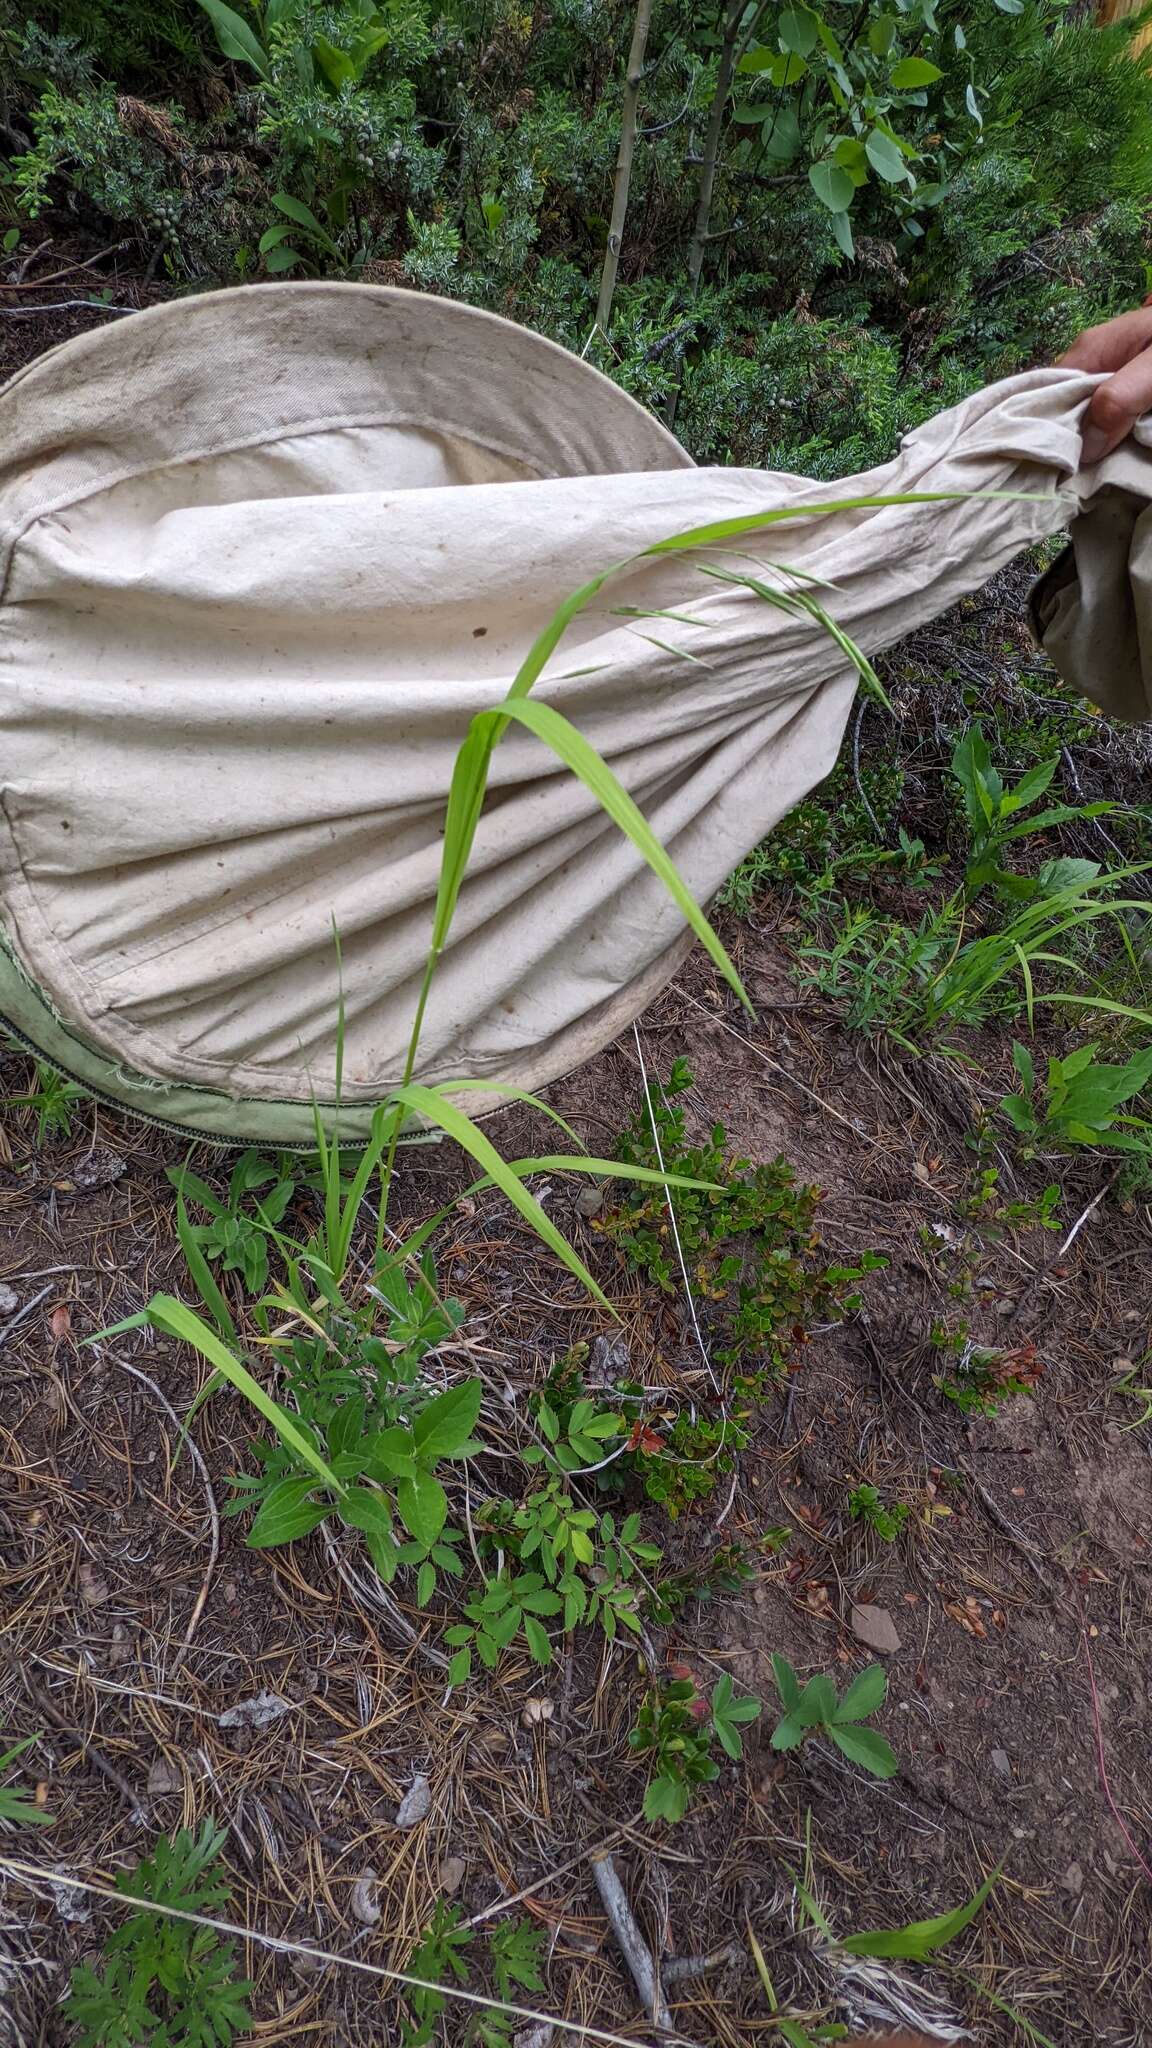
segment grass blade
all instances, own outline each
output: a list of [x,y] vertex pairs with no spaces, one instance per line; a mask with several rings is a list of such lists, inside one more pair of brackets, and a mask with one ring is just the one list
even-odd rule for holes
[[470,1118],[435,1089],[414,1082],[396,1091],[396,1100],[437,1124],[475,1159],[541,1239],[613,1317],[619,1320],[599,1285],[513,1168],[498,1154],[488,1138]]
[[536,700],[507,703],[506,712],[544,741],[590,790],[610,818],[626,834],[662,883],[730,986],[750,1013],[753,1005],[724,946],[682,880],[677,869],[635,803],[593,747],[566,718],[553,707]]
[[149,1323],[163,1333],[192,1346],[261,1414],[291,1451],[315,1473],[318,1479],[342,1496],[346,1489],[289,1413],[274,1400],[197,1312],[172,1296],[158,1294],[152,1297],[145,1312]]

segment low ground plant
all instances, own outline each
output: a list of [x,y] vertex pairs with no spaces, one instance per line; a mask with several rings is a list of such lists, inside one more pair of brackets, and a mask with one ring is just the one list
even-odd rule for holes
[[727,1673],[716,1682],[709,1697],[698,1692],[694,1679],[678,1675],[652,1689],[645,1697],[628,1741],[634,1751],[651,1759],[651,1774],[644,1800],[645,1819],[674,1822],[683,1819],[697,1786],[715,1781],[721,1768],[711,1752],[714,1741],[735,1762],[741,1755],[741,1729],[759,1717],[763,1704],[753,1696],[737,1694]]
[[[440,1898],[425,1930],[406,1961],[406,1974],[423,1979],[427,1988],[406,1994],[413,2020],[402,2029],[403,2048],[426,2048],[426,2044],[441,2037],[439,2024],[447,1999],[438,1986],[453,1982],[462,1986],[470,1983],[477,1935],[464,1921],[461,1908]],[[528,1920],[499,1921],[486,1935],[487,1968],[498,1999],[508,2005],[543,1990],[545,1934]],[[513,2027],[519,2023],[495,2004],[481,2008],[461,2037],[471,2048],[512,2048]]]
[[1022,1139],[1025,1157],[1043,1149],[1098,1148],[1122,1151],[1144,1158],[1152,1157],[1152,1119],[1123,1112],[1143,1094],[1152,1079],[1152,1047],[1119,1064],[1101,1061],[1098,1043],[1085,1044],[1066,1056],[1049,1056],[1044,1077],[1038,1078],[1032,1053],[1024,1043],[1014,1043],[1013,1062],[1020,1088],[1002,1099],[1000,1109]]
[[[689,1287],[704,1310],[714,1363],[729,1370],[752,1364],[779,1375],[789,1368],[811,1325],[850,1313],[859,1305],[858,1282],[884,1260],[868,1251],[851,1268],[825,1262],[819,1257],[818,1189],[798,1182],[793,1168],[782,1158],[763,1166],[730,1155],[724,1126],[714,1125],[703,1144],[691,1144],[687,1138],[685,1100],[694,1078],[685,1060],[676,1060],[665,1083],[650,1090],[645,1107],[634,1117],[617,1148],[620,1160],[659,1174],[660,1167],[694,1185],[652,1195],[646,1189],[623,1193],[596,1223],[627,1263],[670,1294],[684,1286],[677,1251],[677,1234]],[[721,1429],[719,1440],[705,1445],[705,1455],[722,1455],[735,1441]],[[675,1235],[669,1219],[669,1200],[675,1217]]]
[[894,1542],[900,1534],[911,1513],[911,1509],[906,1503],[886,1501],[875,1486],[868,1483],[862,1483],[850,1491],[848,1498],[848,1509],[851,1520],[862,1523],[885,1542]]
[[900,1766],[888,1742],[877,1731],[863,1725],[884,1703],[888,1686],[883,1667],[871,1666],[854,1679],[841,1699],[832,1679],[820,1673],[802,1684],[787,1658],[777,1653],[772,1658],[773,1676],[784,1711],[771,1736],[771,1747],[777,1750],[792,1750],[818,1734],[832,1741],[844,1756],[878,1778],[893,1777]]
[[[253,1987],[238,1977],[235,1947],[214,1931],[140,1908],[110,1932],[104,1940],[101,1967],[75,1967],[63,2009],[77,2048],[225,2048],[250,2025],[248,1999]],[[184,1913],[219,1916],[228,1904],[231,1889],[219,1866],[226,1834],[206,1819],[196,1835],[184,1827],[170,1840],[161,1836],[150,1854],[115,1879],[119,1892]]]

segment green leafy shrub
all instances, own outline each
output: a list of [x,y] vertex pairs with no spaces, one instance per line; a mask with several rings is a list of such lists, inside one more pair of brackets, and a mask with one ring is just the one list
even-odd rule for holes
[[[505,312],[589,355],[650,406],[678,400],[677,429],[697,457],[837,474],[887,457],[906,428],[989,378],[1041,358],[1143,289],[1152,104],[1148,57],[1132,60],[1128,30],[1070,19],[1060,0],[1026,0],[1010,13],[988,0],[938,14],[927,4],[894,11],[872,0],[851,16],[793,5],[748,25],[720,139],[702,283],[689,287],[685,266],[698,203],[699,153],[720,63],[718,34],[685,0],[673,0],[655,23],[610,335],[592,334],[619,133],[627,20],[606,0],[539,13],[465,8],[445,16],[415,0],[167,0],[145,12],[123,0],[44,0],[35,20],[0,0],[0,46],[11,80],[6,121],[16,207],[27,218],[58,202],[95,229],[129,235],[177,283],[292,272],[397,277]],[[276,195],[306,210],[288,234]]]
[[[268,1227],[280,1225],[297,1188],[292,1176],[278,1176],[275,1164],[255,1151],[247,1150],[239,1157],[231,1173],[226,1197],[222,1199],[198,1176],[185,1167],[167,1169],[168,1178],[186,1200],[192,1200],[207,1211],[211,1219],[208,1224],[192,1226],[192,1235],[210,1262],[219,1262],[222,1272],[239,1272],[249,1293],[257,1294],[268,1284]],[[244,1207],[248,1197],[254,1198],[252,1209]]]
[[647,1497],[662,1507],[673,1521],[701,1501],[710,1498],[720,1480],[732,1472],[737,1452],[747,1447],[750,1433],[733,1417],[708,1418],[681,1413],[665,1436],[661,1448],[636,1458]]
[[[759,1167],[729,1156],[725,1129],[718,1123],[700,1147],[687,1144],[683,1098],[693,1082],[687,1063],[678,1058],[664,1087],[653,1090],[649,1106],[634,1117],[617,1147],[617,1157],[630,1164],[658,1168],[715,1186],[698,1190],[676,1189],[669,1194],[693,1296],[706,1306],[715,1341],[713,1356],[718,1364],[732,1368],[751,1360],[779,1374],[787,1370],[814,1323],[851,1312],[860,1304],[855,1283],[885,1261],[877,1254],[865,1253],[854,1268],[826,1264],[819,1258],[818,1189],[798,1183],[793,1169],[783,1158]],[[668,1293],[683,1288],[664,1192],[655,1200],[642,1188],[630,1191],[597,1222],[629,1266],[642,1272]]]
[[[429,1989],[407,1991],[413,2024],[402,2024],[402,2048],[422,2048],[440,2036],[438,2024],[447,2003],[445,1992],[431,1987],[450,1983],[468,1984],[471,1977],[471,1955],[476,1938],[474,1930],[463,1922],[462,1908],[438,1899],[426,1929],[406,1960],[406,1974],[424,1979]],[[544,1991],[544,1932],[528,1921],[501,1921],[488,1933],[487,1950],[492,1982],[499,1999],[507,2003]],[[461,2038],[482,2048],[512,2048],[513,2017],[490,2006],[482,2009]]]

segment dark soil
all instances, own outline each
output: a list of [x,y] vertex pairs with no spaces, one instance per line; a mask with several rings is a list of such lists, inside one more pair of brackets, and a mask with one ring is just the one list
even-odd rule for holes
[[[228,1824],[233,1921],[387,1969],[402,1968],[442,1892],[478,1917],[515,1897],[549,1936],[546,2011],[640,2041],[651,2039],[590,1876],[588,1853],[606,1844],[657,1957],[728,1957],[669,1992],[679,2033],[699,2048],[779,2040],[749,1944],[756,1937],[778,1998],[804,2024],[930,2022],[940,2038],[1133,2048],[1149,2039],[1152,1829],[1148,1656],[1152,1433],[1116,1382],[1152,1342],[1148,1204],[1122,1200],[1101,1157],[1022,1168],[1001,1157],[1000,1208],[1062,1178],[1059,1231],[969,1209],[977,1177],[969,1137],[976,1114],[1009,1086],[1008,1037],[988,1037],[977,1068],[875,1048],[799,993],[787,957],[788,904],[768,897],[760,916],[730,934],[759,1011],[748,1021],[698,957],[631,1035],[552,1092],[594,1152],[604,1152],[642,1099],[640,1056],[655,1075],[684,1053],[693,1069],[692,1123],[727,1125],[734,1148],[756,1162],[783,1153],[824,1190],[822,1236],[833,1258],[883,1251],[859,1316],[812,1335],[796,1373],[764,1402],[735,1484],[660,1536],[674,1563],[741,1541],[758,1562],[744,1591],[693,1607],[655,1646],[709,1685],[723,1669],[767,1703],[745,1751],[675,1829],[639,1820],[646,1774],[625,1743],[647,1681],[635,1648],[586,1641],[548,1673],[510,1652],[494,1677],[447,1695],[435,1649],[440,1624],[368,1581],[358,1552],[311,1537],[282,1552],[253,1552],[221,1510],[252,1429],[246,1409],[225,1391],[200,1411],[185,1445],[179,1427],[202,1378],[189,1352],[140,1330],[86,1345],[161,1289],[188,1292],[164,1168],[183,1154],[176,1140],[83,1103],[69,1137],[38,1141],[34,1109],[8,1106],[0,1118],[0,1747],[40,1730],[30,1776],[56,1825],[8,1831],[1,1848],[45,1873],[4,1888],[10,1967],[0,2042],[65,2039],[49,2009],[71,1962],[94,1956],[114,1913],[48,1871],[107,1882],[164,1831],[210,1814]],[[685,1306],[627,1275],[565,1181],[552,1178],[549,1210],[589,1257],[623,1321],[613,1328],[495,1195],[462,1207],[438,1250],[440,1272],[467,1306],[461,1354],[501,1397],[521,1400],[574,1340],[626,1342],[631,1376],[684,1391],[703,1378]],[[858,1607],[881,1608],[896,1629],[882,1726],[902,1761],[897,1778],[877,1784],[821,1744],[774,1754],[771,1652],[845,1680],[872,1659],[851,1625]],[[377,2044],[400,2039],[395,1995],[373,1976],[247,1945],[260,2043]],[[934,1968],[855,1964],[814,1931],[795,1888],[799,1876],[836,1933],[897,1926],[958,1906],[998,1864],[1004,1871],[983,1913]],[[938,1389],[932,1322],[963,1316],[978,1343],[1019,1350],[1036,1383],[989,1418],[965,1416]],[[395,1215],[416,1220],[465,1181],[449,1148],[411,1154]],[[8,369],[100,314],[0,320],[0,365]],[[898,1540],[885,1543],[848,1516],[847,1493],[863,1480],[913,1508]],[[1101,728],[1099,758],[1080,761],[1091,795],[1139,779],[1140,751]],[[527,1111],[490,1126],[513,1157],[542,1142]],[[220,1716],[267,1693],[281,1705],[267,1726],[229,1726]],[[427,1817],[399,1828],[398,1806],[418,1773],[431,1783]],[[27,1090],[29,1061],[1,1054],[3,1095]],[[940,646],[963,645],[966,624],[937,627]],[[469,2022],[456,2011],[443,2038],[463,2043]],[[760,1539],[778,1524],[790,1534],[776,1555]]]
[[[1147,1216],[1103,1200],[1061,1257],[1062,1236],[970,1226],[973,1328],[990,1342],[1035,1343],[1044,1366],[1035,1396],[967,1421],[935,1389],[925,1331],[946,1298],[957,1203],[973,1179],[950,1068],[868,1060],[816,1012],[764,1012],[748,1025],[696,963],[642,1026],[645,1059],[684,1050],[694,1069],[693,1109],[757,1159],[783,1150],[826,1189],[824,1238],[838,1257],[872,1244],[890,1257],[855,1321],[812,1337],[798,1374],[765,1407],[730,1504],[720,1491],[673,1539],[698,1562],[719,1539],[751,1545],[774,1524],[793,1533],[742,1593],[700,1608],[658,1647],[708,1680],[721,1668],[771,1702],[770,1652],[846,1676],[869,1660],[850,1627],[853,1603],[881,1606],[897,1627],[884,1725],[902,1760],[899,1778],[880,1786],[819,1746],[781,1760],[760,1736],[674,1831],[635,1825],[645,1778],[624,1745],[644,1684],[635,1653],[582,1646],[568,1667],[542,1675],[513,1654],[492,1683],[444,1698],[442,1672],[420,1652],[428,1620],[365,1602],[314,1537],[283,1553],[251,1553],[227,1520],[213,1561],[215,1515],[250,1428],[239,1401],[215,1396],[177,1461],[178,1424],[198,1381],[186,1353],[136,1333],[85,1350],[82,1340],[182,1279],[164,1167],[176,1145],[88,1106],[71,1141],[36,1145],[28,1113],[8,1113],[0,1198],[0,1276],[18,1297],[4,1346],[5,1729],[46,1731],[36,1755],[56,1827],[34,1841],[37,1858],[81,1873],[121,1868],[156,1831],[211,1813],[229,1819],[237,1920],[386,1965],[402,1965],[448,1873],[469,1916],[534,1885],[525,1908],[553,1933],[548,2009],[613,2028],[636,2025],[635,1997],[609,1937],[583,1854],[607,1838],[656,1952],[670,1958],[738,1944],[739,1963],[683,1985],[677,2020],[689,2040],[751,2042],[763,2036],[763,1993],[746,1957],[751,1923],[780,1996],[802,2013],[896,2016],[889,1964],[857,1988],[798,1919],[792,1882],[811,1844],[810,1884],[835,1930],[900,1925],[959,1904],[1000,1861],[1004,1876],[962,1950],[965,1970],[1056,2042],[1137,2043],[1147,1994],[1148,1893],[1135,1850],[1150,1845],[1147,1632],[1152,1459],[1112,1382],[1148,1337]],[[478,1368],[518,1391],[538,1382],[557,1352],[604,1329],[566,1275],[539,1255],[495,1198],[459,1220],[442,1267],[470,1310],[462,1336]],[[381,2040],[378,1986],[252,1952],[262,2039]],[[559,1184],[552,1210],[585,1245],[622,1310],[633,1375],[672,1384],[692,1356],[682,1311],[625,1280]],[[628,1039],[554,1092],[557,1104],[595,1139],[638,1101],[636,1046]],[[41,1957],[64,1962],[92,1947],[101,1908],[44,1884],[19,1915]],[[1021,2037],[954,1973],[908,1972],[910,2010],[968,2022],[986,2042]],[[915,1508],[902,1537],[884,1544],[847,1518],[846,1492],[862,1478]],[[222,1730],[218,1715],[265,1691],[290,1704],[266,1729]],[[453,1170],[443,1153],[409,1171],[404,1209],[425,1212]],[[432,1780],[430,1815],[412,1831],[394,1825],[400,1798],[419,1771]],[[360,1926],[352,1899],[366,1868],[379,1878],[380,1925]],[[526,1701],[548,1698],[553,1718],[525,1730]],[[26,1061],[4,1057],[6,1089],[26,1084]]]

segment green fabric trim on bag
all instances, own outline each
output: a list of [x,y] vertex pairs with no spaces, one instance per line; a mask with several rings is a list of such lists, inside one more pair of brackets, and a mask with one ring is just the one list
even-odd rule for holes
[[[62,1022],[40,990],[27,978],[0,930],[0,1024],[31,1052],[86,1088],[100,1101],[185,1136],[234,1145],[272,1146],[283,1149],[312,1150],[316,1144],[313,1110],[311,1103],[244,1100],[209,1090],[153,1080],[107,1058]],[[344,1104],[338,1109],[339,1137],[350,1146],[368,1143],[375,1103]],[[336,1104],[319,1104],[327,1135],[332,1136],[337,1120]]]

